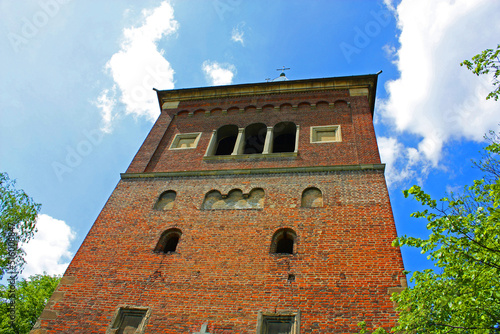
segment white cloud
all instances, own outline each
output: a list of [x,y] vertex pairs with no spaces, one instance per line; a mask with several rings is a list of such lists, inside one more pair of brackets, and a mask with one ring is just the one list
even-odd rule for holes
[[225,63],[226,64],[221,64],[214,61],[208,61],[208,60],[203,63],[202,68],[208,81],[210,85],[227,85],[232,83],[232,80],[236,72],[236,68],[234,65]]
[[237,27],[235,27],[232,29],[231,40],[235,42],[239,42],[240,44],[244,46],[244,38],[243,40],[244,33],[243,29],[244,25],[244,23],[240,23]]
[[104,89],[101,93],[97,100],[94,104],[101,109],[102,118],[103,124],[101,130],[106,133],[110,133],[112,129],[112,122],[114,118],[113,111],[116,104],[115,96],[116,94],[116,86],[115,84],[111,90],[111,93],[109,89]]
[[458,194],[462,192],[463,188],[463,186],[457,185],[446,185],[446,193],[449,194]]
[[393,184],[402,184],[406,181],[412,179],[416,179],[418,183],[422,183],[422,179],[427,175],[431,166],[430,162],[422,158],[421,154],[417,149],[410,147],[406,147],[394,137],[378,137],[377,140],[382,163],[386,163],[386,168],[385,173],[387,182],[390,187]]
[[[390,8],[392,1],[385,0],[386,5],[395,12],[401,33],[399,39],[400,46],[396,54],[396,64],[401,76],[395,80],[387,82],[386,87],[389,97],[380,104],[382,122],[391,125],[396,134],[400,136],[416,135],[421,140],[410,155],[410,150],[397,146],[398,152],[406,152],[407,164],[394,175],[396,179],[411,175],[421,163],[440,167],[442,147],[451,140],[462,139],[480,141],[488,130],[496,128],[498,121],[498,103],[484,100],[492,86],[488,77],[477,77],[459,64],[465,59],[469,59],[474,55],[487,48],[492,48],[496,46],[500,32],[500,21],[492,19],[491,13],[500,13],[500,2],[493,0],[470,1],[466,0],[424,0],[418,1],[404,0],[395,8]],[[395,149],[395,143],[381,141],[386,145],[392,144]]]
[[27,252],[25,258],[26,264],[21,276],[26,278],[32,275],[46,273],[51,275],[58,274],[63,274],[67,267],[73,255],[69,250],[71,242],[75,237],[75,233],[71,229],[64,221],[56,219],[44,214],[40,214],[37,218],[37,231],[32,239],[21,247]]
[[389,10],[395,12],[396,10],[395,6],[394,5],[394,0],[383,0],[384,3]]
[[[164,57],[164,51],[158,49],[157,43],[160,39],[177,31],[178,25],[174,18],[174,12],[172,6],[165,0],[160,6],[152,10],[143,11],[144,21],[141,27],[125,28],[123,32],[123,39],[120,50],[112,56],[106,65],[106,69],[111,75],[114,81],[114,87],[118,88],[120,95],[119,99],[125,108],[125,113],[146,117],[153,122],[159,115],[158,104],[156,94],[151,88],[170,89],[174,88],[174,72],[170,64]],[[109,95],[109,89],[104,89],[99,97],[97,102],[102,114],[104,125],[103,130],[109,132],[111,128],[111,123],[116,114],[114,110],[116,103],[114,96]]]
[[396,48],[393,46],[388,44],[383,46],[383,49],[385,53],[387,58],[392,61],[394,58],[397,52]]

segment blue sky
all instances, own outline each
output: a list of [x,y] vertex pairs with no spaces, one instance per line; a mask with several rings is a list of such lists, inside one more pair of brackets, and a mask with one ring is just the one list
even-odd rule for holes
[[[16,2],[0,0],[0,169],[16,179],[19,186],[42,205],[36,238],[26,246],[28,264],[23,275],[63,272],[125,170],[145,138],[159,112],[156,96],[152,88],[167,89],[260,82],[277,77],[282,66],[291,68],[286,74],[289,79],[300,79],[381,73],[379,77],[375,115],[375,128],[383,162],[387,163],[386,176],[399,234],[425,235],[425,223],[414,221],[408,215],[419,207],[410,200],[403,200],[401,190],[419,183],[433,196],[440,197],[447,191],[456,191],[479,175],[469,161],[479,157],[478,151],[484,146],[483,135],[489,130],[498,130],[500,102],[486,101],[485,97],[491,88],[491,78],[474,76],[458,63],[500,42],[500,2],[494,0],[346,1],[250,1],[236,0],[106,1],[44,0]],[[405,268],[413,270],[427,266],[418,251],[403,249]]]

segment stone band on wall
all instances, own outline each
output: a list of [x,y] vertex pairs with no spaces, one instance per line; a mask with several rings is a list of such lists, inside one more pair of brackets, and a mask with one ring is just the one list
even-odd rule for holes
[[319,172],[342,171],[376,170],[385,170],[385,164],[361,164],[357,165],[324,166],[296,167],[272,168],[237,169],[217,170],[191,171],[159,172],[143,173],[120,173],[121,179],[147,178],[170,177],[208,176],[225,175],[261,174],[271,174],[294,173],[310,173]]

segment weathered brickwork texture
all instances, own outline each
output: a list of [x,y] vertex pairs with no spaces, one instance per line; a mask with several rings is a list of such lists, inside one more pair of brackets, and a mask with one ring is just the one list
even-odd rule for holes
[[[193,333],[199,331],[203,323],[208,322],[207,332],[220,334],[256,333],[258,312],[272,313],[300,313],[300,333],[358,333],[357,322],[364,320],[389,328],[397,318],[389,292],[404,286],[403,265],[399,249],[390,246],[396,234],[391,207],[373,129],[371,109],[366,96],[349,96],[348,90],[303,94],[279,94],[267,97],[242,97],[225,100],[181,102],[177,109],[163,111],[128,170],[113,192],[66,272],[64,278],[32,333],[106,333],[119,306],[148,307],[151,311],[144,333]],[[203,160],[212,131],[223,125],[232,124],[242,127],[258,122],[271,126],[283,121],[290,121],[300,126],[298,156],[268,159]],[[246,194],[257,188],[264,190],[264,198],[257,209],[202,209],[205,194],[214,189],[225,195],[236,188]],[[341,125],[342,141],[338,143],[311,144],[309,128],[323,125]],[[273,234],[281,228],[291,228],[296,234],[293,254],[270,254]],[[168,149],[175,133],[203,132],[197,148],[174,151]],[[163,232],[175,227],[182,233],[175,253],[159,253],[154,250]],[[319,189],[323,197],[323,207],[301,208],[301,193],[310,186]],[[161,194],[170,189],[176,193],[174,204],[167,210],[155,210],[154,206]],[[293,172],[293,167],[328,166],[361,166],[366,167],[308,172]],[[164,172],[217,171],[218,175],[188,175],[170,176]],[[250,174],[224,174],[224,170],[253,169],[274,169]]]

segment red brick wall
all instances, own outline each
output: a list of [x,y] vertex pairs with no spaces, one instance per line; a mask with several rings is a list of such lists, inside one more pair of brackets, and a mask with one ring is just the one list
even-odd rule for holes
[[[358,333],[357,322],[364,320],[389,328],[397,318],[387,289],[401,286],[403,266],[399,249],[390,246],[396,232],[382,169],[319,172],[238,175],[124,178],[118,184],[69,267],[59,287],[40,318],[41,324],[35,333],[105,333],[118,307],[127,305],[149,307],[151,312],[145,333],[194,333],[207,320],[209,333],[256,333],[258,312],[300,312],[300,333]],[[128,169],[127,173],[245,169],[291,167],[380,164],[369,102],[365,96],[350,96],[347,90],[328,91],[245,97],[226,99],[182,102],[177,109],[164,110]],[[271,126],[288,120],[300,126],[298,157],[203,161],[212,131],[231,123],[241,127],[258,122]],[[205,194],[213,189],[227,195],[231,189],[240,189],[247,195],[254,187],[265,190],[264,208],[260,209],[200,210]],[[271,238],[277,230],[284,227],[293,229],[297,236],[294,255],[270,255]],[[342,142],[310,144],[310,126],[341,125]],[[174,227],[183,231],[175,254],[160,254],[153,251],[163,231]],[[175,133],[203,132],[196,149],[168,150]],[[322,190],[324,206],[320,208],[300,208],[301,194],[309,186]],[[159,211],[152,209],[156,201],[165,190],[174,190],[177,195],[172,211]],[[295,275],[295,281],[287,281],[289,274]]]
[[[64,292],[64,297],[51,308],[58,314],[57,319],[41,323],[48,333],[104,333],[119,305],[149,306],[152,311],[145,333],[190,333],[199,331],[201,325],[207,320],[209,333],[255,333],[258,312],[301,311],[301,333],[356,333],[358,321],[373,319],[377,325],[390,326],[396,317],[387,289],[399,285],[403,267],[399,250],[390,245],[396,233],[382,170],[323,172],[321,173],[210,177],[129,179],[120,181],[64,276],[77,278],[73,284],[59,286],[58,292]],[[247,193],[254,188],[263,188],[266,193],[263,210],[200,210],[205,193],[215,188],[225,194],[236,187]],[[297,233],[296,255],[270,255],[269,250],[273,233],[281,227],[291,228]],[[157,254],[153,250],[162,232],[171,227],[180,229],[182,234],[176,254]],[[311,185],[323,191],[324,208],[300,208],[301,192]],[[175,190],[178,195],[171,211],[152,210],[156,200],[164,190]],[[287,282],[288,274],[295,274],[295,282]]]
[[[164,111],[127,171],[131,173],[144,172],[162,172],[173,171],[279,167],[345,165],[380,163],[370,109],[367,98],[363,96],[350,97],[348,91],[331,91],[312,94],[284,94],[267,96],[263,98],[249,97],[204,101],[182,102],[177,109]],[[224,125],[234,124],[242,128],[253,123],[264,123],[268,127],[284,121],[290,121],[300,126],[298,157],[285,160],[261,159],[244,159],[228,161],[208,162],[202,159],[207,149],[213,131]],[[342,141],[338,143],[310,144],[310,126],[341,125]],[[196,149],[178,150],[168,150],[176,133],[203,132]],[[311,108],[310,104],[315,104],[320,101],[336,104],[332,107],[320,102],[316,108]],[[170,121],[170,115],[181,113]],[[269,107],[264,106],[278,106],[279,110]],[[221,110],[227,110],[227,114],[223,114]],[[209,117],[204,111],[210,111]],[[188,112],[192,112],[193,116],[188,116]],[[298,106],[294,111],[291,106]],[[261,112],[255,108],[263,108]],[[245,108],[244,112],[238,111]]]

